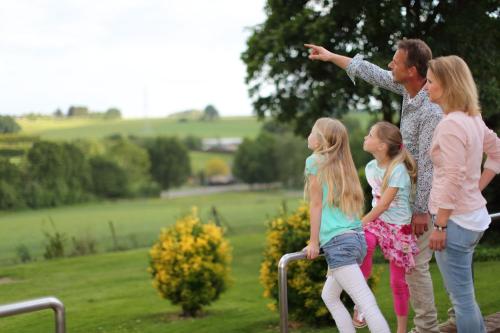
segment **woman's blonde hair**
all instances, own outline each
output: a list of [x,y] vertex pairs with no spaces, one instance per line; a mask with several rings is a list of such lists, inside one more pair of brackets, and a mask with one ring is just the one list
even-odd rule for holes
[[382,193],[387,189],[390,176],[396,166],[400,163],[404,164],[410,177],[412,185],[414,185],[417,177],[417,169],[415,161],[412,156],[404,146],[401,133],[398,127],[385,121],[375,123],[372,128],[376,137],[377,138],[388,146],[387,154],[391,160],[384,174],[381,191]]
[[439,57],[429,61],[428,68],[434,75],[441,85],[443,90],[443,95],[444,105],[447,110],[451,111],[460,110],[471,116],[479,115],[481,111],[478,96],[477,88],[470,70],[465,61],[458,56],[452,55],[450,56]]
[[[364,204],[364,196],[358,176],[358,174],[351,155],[347,130],[341,122],[335,119],[329,118],[320,118],[316,122],[312,130],[313,135],[316,135],[319,144],[314,153],[320,156],[318,160],[318,178],[321,183],[327,185],[328,189],[328,194],[327,201],[329,205],[338,207],[342,212],[351,217],[360,217],[363,212]],[[309,189],[308,183],[306,178],[305,194],[307,196]]]

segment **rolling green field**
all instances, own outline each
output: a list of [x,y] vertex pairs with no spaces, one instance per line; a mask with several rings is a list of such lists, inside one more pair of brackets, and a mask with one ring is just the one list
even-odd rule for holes
[[[22,129],[21,134],[39,136],[43,139],[68,140],[79,138],[101,138],[115,134],[142,136],[176,136],[183,137],[191,135],[203,138],[244,137],[255,138],[263,124],[254,117],[242,117],[223,117],[216,121],[210,122],[205,122],[194,120],[190,120],[186,122],[180,122],[174,118],[153,118],[131,119],[120,119],[110,120],[94,118],[54,118],[48,117],[31,119],[27,118],[15,119]],[[365,129],[374,116],[364,112],[349,112],[346,117],[358,119],[362,127]]]
[[173,199],[143,199],[111,201],[37,210],[29,210],[17,212],[0,212],[0,264],[14,263],[16,259],[16,248],[23,243],[37,259],[42,257],[45,239],[43,231],[54,232],[50,220],[52,220],[58,231],[66,234],[69,238],[73,236],[77,237],[92,236],[99,244],[98,250],[105,250],[112,247],[112,238],[108,222],[112,221],[118,237],[123,246],[145,246],[151,244],[157,237],[161,228],[173,224],[176,218],[190,211],[191,206],[198,206],[201,218],[208,218],[211,207],[215,206],[235,234],[255,233],[264,234],[266,216],[272,216],[278,211],[282,200],[286,199],[290,207],[295,207],[300,199],[297,195],[291,196],[283,192],[241,192]]
[[110,120],[86,118],[38,118],[34,119],[24,118],[16,120],[22,129],[21,134],[32,135],[37,135],[44,139],[67,140],[78,138],[101,138],[115,134],[142,136],[176,136],[183,137],[191,135],[203,138],[230,137],[255,137],[260,129],[261,123],[254,117],[224,117],[217,121],[207,122],[192,120],[185,122],[180,122],[176,119],[164,118],[124,119]]
[[[130,332],[177,332],[181,333],[202,332],[212,333],[225,332],[279,332],[279,314],[270,311],[266,306],[268,301],[261,296],[263,291],[258,280],[260,263],[265,242],[265,220],[276,213],[282,200],[286,198],[290,210],[297,206],[299,199],[284,192],[275,191],[231,193],[166,200],[155,199],[98,203],[35,211],[4,213],[0,216],[0,253],[2,260],[0,272],[0,304],[52,295],[61,299],[66,307],[68,332],[76,333],[105,332],[113,333]],[[161,299],[151,285],[151,281],[146,270],[148,265],[148,249],[162,227],[170,225],[193,205],[199,206],[201,216],[205,218],[211,206],[216,205],[231,228],[228,237],[233,247],[232,284],[228,291],[216,302],[207,308],[204,316],[194,319],[179,318],[180,309]],[[125,242],[128,235],[133,235],[142,242],[144,247],[121,252],[101,253],[94,255],[45,261],[41,259],[43,238],[41,230],[49,227],[47,220],[50,215],[58,230],[69,235],[76,235],[89,231],[94,235],[101,245],[100,250],[104,250],[112,244],[107,222],[113,219],[120,241]],[[497,277],[500,273],[500,262],[476,263],[475,268],[477,298],[484,314],[495,312],[500,308],[500,295],[491,291],[497,284]],[[0,333],[36,333],[53,331],[53,320],[51,311],[47,311],[0,319]],[[387,319],[394,330],[395,320],[389,288],[388,268],[385,264],[376,293],[378,302]],[[432,265],[439,316],[443,321],[449,303],[436,267]],[[15,264],[15,246],[21,242],[27,245],[38,261],[25,264]],[[335,329],[304,326],[296,323],[291,333],[315,333],[337,332]]]

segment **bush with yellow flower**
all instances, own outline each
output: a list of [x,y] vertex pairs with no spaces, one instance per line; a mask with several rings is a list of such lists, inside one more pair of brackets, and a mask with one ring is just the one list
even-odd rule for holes
[[[269,221],[268,226],[266,245],[263,262],[261,263],[260,276],[261,283],[264,287],[264,296],[273,300],[268,305],[270,309],[277,310],[279,298],[278,279],[278,262],[284,254],[300,251],[307,245],[310,229],[308,204],[302,203],[295,212],[289,215],[284,207],[279,215]],[[288,304],[289,314],[294,320],[316,324],[331,324],[333,320],[322,300],[320,295],[326,278],[327,265],[323,257],[313,260],[301,260],[293,262],[288,266]],[[367,282],[373,288],[378,281],[378,272]],[[341,298],[351,309],[353,304],[346,294]]]
[[226,290],[229,280],[231,253],[231,248],[228,241],[224,237],[224,230],[212,222],[202,223],[195,207],[191,213],[177,220],[176,224],[169,228],[162,230],[159,239],[150,250],[150,262],[149,271],[153,279],[153,285],[162,297],[168,299],[175,305],[181,305],[184,316],[195,316],[207,305],[218,299],[221,293]]

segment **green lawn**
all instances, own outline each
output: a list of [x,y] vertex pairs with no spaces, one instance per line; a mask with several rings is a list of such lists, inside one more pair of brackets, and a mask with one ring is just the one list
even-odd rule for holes
[[[267,301],[262,296],[262,289],[257,280],[264,238],[263,233],[258,232],[230,237],[234,250],[234,258],[232,274],[234,282],[230,288],[217,302],[206,308],[205,316],[195,319],[179,318],[180,309],[161,299],[152,287],[146,270],[148,259],[147,250],[144,249],[35,263],[2,268],[0,275],[11,277],[13,283],[0,285],[1,304],[53,294],[63,301],[66,307],[68,332],[75,333],[105,332],[112,333],[130,332],[153,333],[159,332],[178,333],[204,332],[208,333],[231,332],[243,332],[254,333],[279,331],[279,318],[277,314],[269,311],[266,306]],[[476,288],[478,301],[484,314],[495,312],[500,308],[500,294],[491,291],[497,286],[497,277],[500,273],[500,262],[476,263]],[[53,331],[53,320],[51,311],[47,311],[0,319],[0,331],[4,333],[36,333]],[[386,265],[376,292],[377,300],[386,318],[394,330],[395,319],[392,309],[392,299],[389,292],[388,269]],[[436,268],[433,264],[432,268],[440,320],[444,320],[446,310],[449,304]],[[334,329],[302,326],[290,331],[296,333],[313,332],[317,333],[338,332]],[[369,332],[365,329],[357,332]]]
[[[207,217],[212,206],[216,207],[225,219],[235,234],[254,233],[264,234],[266,216],[273,216],[277,211],[282,201],[288,195],[279,192],[255,192],[229,193],[174,199],[144,199],[111,201],[98,203],[91,203],[57,208],[34,210],[29,210],[18,212],[0,212],[0,264],[7,264],[12,263],[16,260],[16,248],[22,244],[26,245],[34,256],[38,258],[42,257],[44,238],[43,231],[53,231],[49,218],[53,221],[58,231],[62,232],[69,236],[83,237],[89,235],[96,239],[99,244],[99,250],[105,250],[113,245],[108,221],[112,221],[120,242],[126,246],[137,244],[144,246],[149,244],[156,239],[160,229],[175,222],[175,218],[180,216],[189,211],[192,206],[199,206],[201,217]],[[294,208],[299,200],[299,196],[288,197],[289,206]]]
[[179,122],[178,120],[169,118],[154,118],[109,120],[86,118],[67,119],[49,118],[43,118],[31,119],[25,118],[16,120],[22,128],[21,134],[32,135],[38,135],[44,139],[68,140],[78,138],[100,138],[114,134],[145,136],[176,136],[183,137],[189,135],[205,138],[212,137],[255,137],[259,131],[262,124],[254,117],[224,117],[219,120],[211,122],[205,122],[193,120],[185,122]]
[[[286,197],[290,210],[297,206],[298,196],[290,196],[283,192],[246,192],[193,197],[170,200],[148,199],[89,204],[50,209],[12,213],[3,213],[0,217],[0,253],[3,263],[0,269],[0,277],[8,277],[12,282],[0,284],[0,304],[52,295],[61,299],[66,306],[68,332],[74,333],[105,332],[113,333],[126,332],[181,332],[185,333],[198,332],[216,333],[221,332],[277,332],[279,321],[277,313],[270,312],[266,306],[267,300],[261,296],[263,291],[258,280],[260,263],[265,242],[265,217],[274,215],[282,199]],[[161,227],[172,224],[177,216],[188,210],[193,205],[198,205],[202,216],[206,216],[209,208],[214,204],[224,216],[232,231],[228,236],[234,249],[232,269],[233,284],[221,299],[206,309],[205,316],[195,319],[179,318],[180,309],[161,299],[153,289],[147,271],[149,246],[156,238]],[[113,220],[121,241],[126,241],[128,235],[134,235],[146,246],[140,249],[47,261],[41,259],[43,237],[41,230],[49,226],[41,221],[51,216],[58,229],[72,236],[90,230],[104,247],[111,245],[107,221]],[[498,285],[497,278],[500,274],[500,261],[475,264],[477,297],[484,313],[488,314],[500,310],[500,294],[492,292]],[[52,311],[48,311],[0,319],[0,333],[33,333],[53,331]],[[378,301],[387,319],[394,329],[395,319],[392,309],[392,298],[389,291],[388,270],[386,264],[376,293]],[[449,304],[437,270],[433,264],[432,269],[440,318],[444,319]],[[11,264],[15,257],[15,248],[20,242],[25,243],[39,260],[26,264]],[[318,333],[337,332],[329,327],[321,329],[305,326],[299,326],[291,332],[297,333],[314,332]]]

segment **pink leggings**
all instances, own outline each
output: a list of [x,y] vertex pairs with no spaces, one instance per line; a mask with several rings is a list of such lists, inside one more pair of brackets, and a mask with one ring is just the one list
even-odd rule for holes
[[[393,293],[394,309],[397,316],[407,316],[409,309],[409,290],[405,278],[405,269],[396,265],[390,260],[390,285]],[[371,276],[373,256],[377,243],[377,237],[372,233],[365,230],[365,234],[367,245],[367,253],[361,266],[361,270],[366,280]]]

